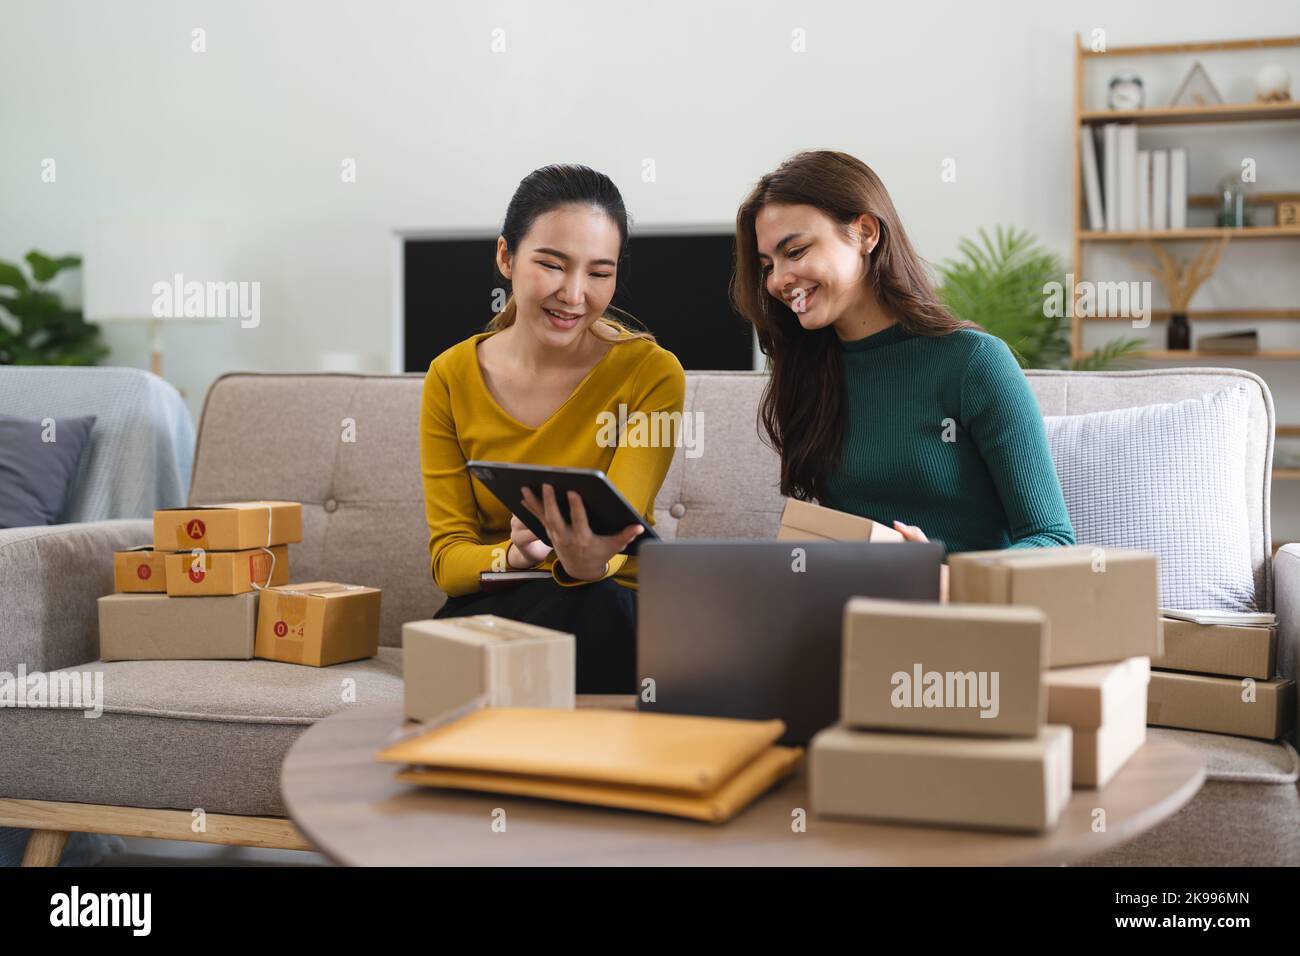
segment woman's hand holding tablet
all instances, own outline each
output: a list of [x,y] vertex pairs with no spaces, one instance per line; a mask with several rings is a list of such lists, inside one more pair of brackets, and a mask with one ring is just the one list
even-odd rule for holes
[[582,497],[575,491],[569,490],[567,494],[569,521],[560,513],[554,488],[549,482],[542,485],[542,497],[540,501],[528,486],[523,486],[522,493],[524,506],[544,524],[549,539],[564,570],[572,577],[581,580],[597,580],[607,572],[609,559],[619,553],[646,530],[643,524],[633,524],[612,535],[599,535],[592,532]]
[[657,537],[647,522],[599,469],[528,465],[474,460],[467,462],[467,471],[488,489],[513,515],[507,561],[512,568],[534,566],[547,558],[553,548],[566,573],[575,578],[592,581],[603,576],[609,559],[618,553],[635,554],[641,541]]

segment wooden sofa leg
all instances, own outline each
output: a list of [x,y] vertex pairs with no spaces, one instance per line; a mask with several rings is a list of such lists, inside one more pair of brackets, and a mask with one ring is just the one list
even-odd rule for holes
[[31,832],[21,863],[22,867],[57,867],[70,834],[68,831],[38,829]]

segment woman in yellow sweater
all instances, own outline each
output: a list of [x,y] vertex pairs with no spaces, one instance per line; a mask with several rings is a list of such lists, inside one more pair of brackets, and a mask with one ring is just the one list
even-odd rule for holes
[[[628,240],[628,216],[621,196],[609,177],[582,166],[556,165],[536,170],[521,182],[509,205],[497,247],[496,267],[512,287],[512,296],[486,328],[434,358],[423,386],[420,445],[432,578],[450,598],[436,617],[489,613],[576,634],[578,693],[632,693],[635,689],[636,560],[619,552],[644,529],[636,524],[608,537],[591,533],[580,497],[569,496],[571,523],[562,518],[550,484],[527,504],[543,523],[554,549],[542,543],[465,469],[471,459],[600,469],[652,525],[654,500],[671,462],[674,448],[610,442],[609,421],[635,420],[635,413],[681,413],[686,382],[680,362],[645,332],[631,329],[607,315]],[[482,572],[532,568],[549,569],[552,579],[528,582],[486,594],[480,588]]]

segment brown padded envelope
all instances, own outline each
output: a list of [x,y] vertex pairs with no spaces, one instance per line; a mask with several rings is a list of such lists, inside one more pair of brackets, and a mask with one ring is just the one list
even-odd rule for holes
[[545,777],[430,769],[398,771],[396,780],[422,785],[517,795],[672,815],[713,823],[726,822],[779,781],[793,772],[802,754],[802,748],[771,746],[713,791],[702,795],[638,787],[599,784]]
[[485,708],[380,750],[377,760],[416,765],[422,769],[511,775],[665,790],[701,795],[714,791],[774,744],[786,728],[780,720],[758,721],[594,709]]
[[380,750],[378,761],[415,764],[429,769],[471,771],[573,780],[692,793],[708,793],[733,776],[784,734],[786,725],[780,721],[738,721],[728,718],[638,713],[632,710],[517,708],[486,708]]

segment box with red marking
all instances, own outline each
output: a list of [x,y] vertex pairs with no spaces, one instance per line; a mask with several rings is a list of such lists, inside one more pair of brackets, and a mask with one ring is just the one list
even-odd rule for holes
[[254,585],[265,587],[287,583],[289,576],[287,546],[282,545],[264,549],[260,548],[229,552],[218,551],[174,552],[166,556],[166,591],[169,596],[209,596],[242,594],[254,590]]
[[154,512],[154,548],[161,551],[189,551],[195,547],[211,551],[233,551],[302,541],[302,503],[285,501],[247,501],[177,508],[159,509]]
[[144,545],[114,552],[114,592],[119,593],[162,593],[166,591],[165,563],[166,552],[155,551],[152,545]]
[[255,656],[264,659],[315,666],[324,666],[376,656],[379,644],[380,589],[332,582],[311,582],[270,588],[260,592]]

